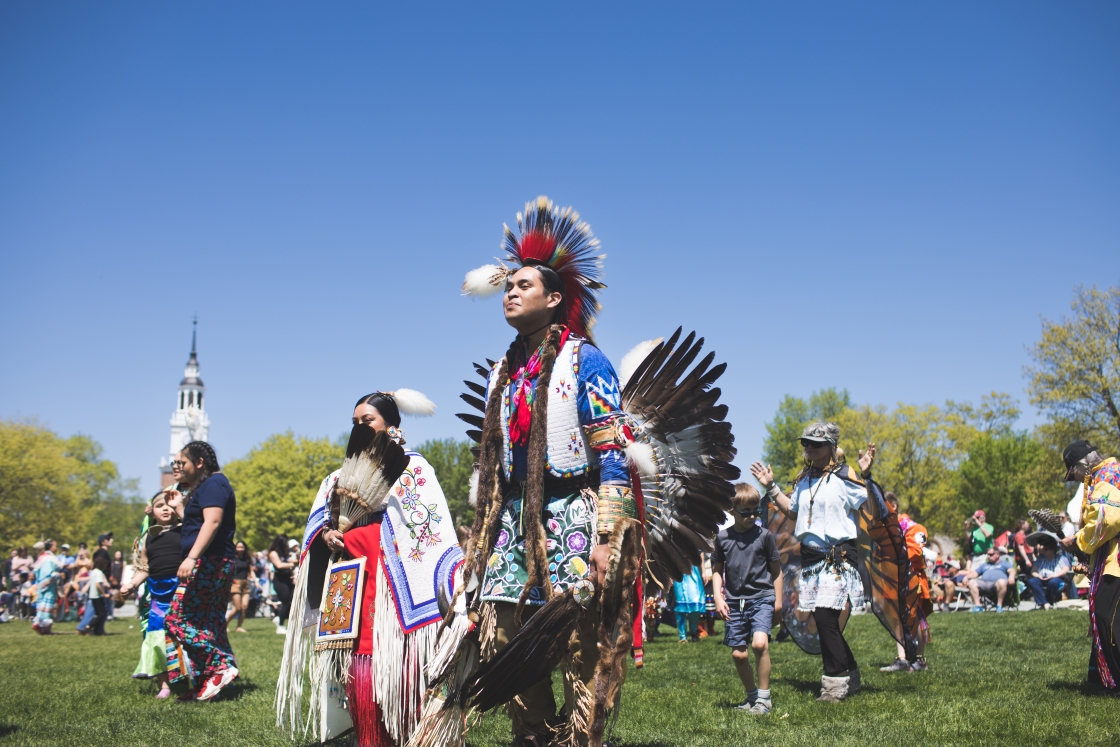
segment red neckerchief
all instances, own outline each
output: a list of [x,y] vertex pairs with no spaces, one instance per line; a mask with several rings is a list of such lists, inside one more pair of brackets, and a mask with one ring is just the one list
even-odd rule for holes
[[[534,383],[540,372],[542,355],[548,337],[547,335],[527,362],[522,365],[510,380],[513,388],[510,407],[509,430],[511,443],[518,446],[527,444],[531,419],[535,388]],[[558,349],[562,349],[569,336],[569,330],[565,325],[560,336]]]

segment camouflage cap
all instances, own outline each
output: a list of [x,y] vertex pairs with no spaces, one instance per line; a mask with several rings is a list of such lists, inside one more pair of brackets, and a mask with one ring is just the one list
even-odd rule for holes
[[821,442],[828,442],[835,446],[838,442],[840,434],[839,427],[833,423],[818,422],[810,425],[804,429],[800,439]]

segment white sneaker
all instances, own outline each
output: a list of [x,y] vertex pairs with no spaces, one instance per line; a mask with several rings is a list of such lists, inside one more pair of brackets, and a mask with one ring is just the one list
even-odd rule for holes
[[276,629],[276,633],[279,635],[286,635],[287,631],[286,627],[281,625],[278,625]]
[[206,681],[196,697],[197,700],[204,701],[212,699],[226,686],[239,675],[239,669],[232,667],[223,672],[212,676]]

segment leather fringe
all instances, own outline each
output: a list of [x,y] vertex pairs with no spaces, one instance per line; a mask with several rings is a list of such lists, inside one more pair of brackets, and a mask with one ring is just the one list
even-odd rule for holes
[[601,603],[602,615],[598,633],[598,646],[600,655],[595,674],[594,712],[590,727],[588,744],[592,747],[601,747],[608,713],[617,710],[620,692],[624,679],[626,663],[633,638],[633,598],[635,581],[640,570],[641,552],[641,525],[634,519],[622,518],[617,521],[610,539],[611,561],[607,571]]

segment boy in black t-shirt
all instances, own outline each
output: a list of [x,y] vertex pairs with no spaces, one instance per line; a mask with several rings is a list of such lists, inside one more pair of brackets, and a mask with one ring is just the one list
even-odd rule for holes
[[[772,708],[769,686],[770,673],[769,634],[775,613],[781,611],[782,585],[780,558],[773,536],[758,519],[760,496],[755,488],[745,483],[738,483],[733,501],[734,526],[719,531],[712,557],[712,585],[717,614],[726,622],[724,644],[732,648],[733,661],[746,691],[746,699],[736,707],[757,715],[767,714]],[[754,651],[759,680],[756,688],[748,648]]]

